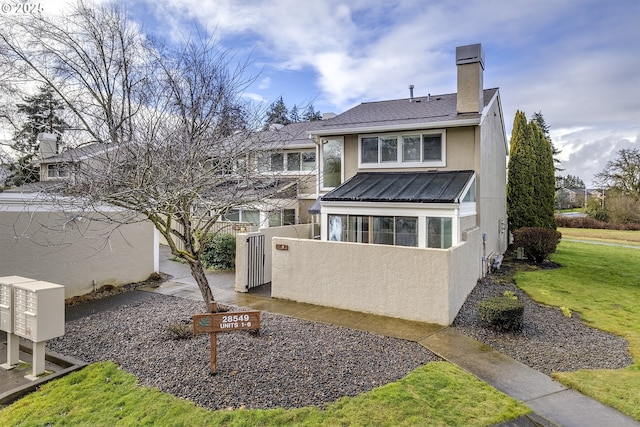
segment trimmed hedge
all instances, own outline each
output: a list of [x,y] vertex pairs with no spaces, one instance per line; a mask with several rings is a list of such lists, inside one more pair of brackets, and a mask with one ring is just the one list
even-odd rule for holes
[[479,311],[479,317],[481,324],[488,327],[492,327],[502,331],[518,331],[522,329],[524,309],[524,304],[518,300],[504,295],[486,299],[480,302],[478,307]]
[[640,224],[636,223],[629,223],[623,224],[599,221],[588,217],[570,217],[562,215],[556,215],[556,222],[558,227],[573,228],[601,229],[624,230],[640,230]]

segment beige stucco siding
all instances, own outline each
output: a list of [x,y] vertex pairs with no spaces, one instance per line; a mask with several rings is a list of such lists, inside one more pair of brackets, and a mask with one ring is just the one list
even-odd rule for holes
[[[469,240],[451,249],[426,249],[379,245],[278,238],[273,238],[272,247],[278,244],[286,245],[288,250],[274,250],[272,260],[272,293],[273,297],[411,320],[447,325],[451,323],[468,294],[476,283],[480,273],[480,260],[477,254],[480,247],[479,231],[475,229],[464,234]],[[454,263],[464,262],[463,266]]]
[[272,281],[272,258],[273,248],[271,242],[274,237],[288,237],[304,239],[311,239],[311,224],[301,224],[301,225],[278,227],[271,227],[261,228],[258,232],[252,233],[244,233],[236,235],[236,275],[235,290],[239,292],[247,292],[248,279],[247,275],[249,270],[247,253],[248,249],[248,244],[247,237],[261,234],[265,236],[264,271],[264,283],[268,283]]
[[345,181],[352,177],[359,171],[358,166],[358,149],[359,151],[358,142],[358,135],[345,135],[344,138],[344,181]]
[[487,234],[486,249],[486,255],[501,254],[507,249],[506,216],[506,171],[508,150],[506,144],[506,139],[499,98],[497,94],[494,102],[490,103],[484,115],[479,131],[483,146],[476,158],[479,163],[478,170],[482,171],[478,175],[478,218],[481,231]]
[[[428,167],[429,170],[476,170],[477,165],[475,161],[477,140],[474,131],[477,127],[461,127],[459,128],[451,128],[446,130],[446,166],[440,167]],[[345,172],[345,181],[352,177],[358,172],[403,171],[410,171],[418,169],[423,170],[426,168],[422,165],[401,167],[383,168],[379,167],[371,168],[364,167],[358,168],[359,135],[346,135],[344,138],[345,150],[344,154]],[[376,135],[398,135],[398,132],[389,132],[387,133],[376,133]]]
[[446,167],[442,168],[448,170],[477,170],[474,162],[476,142],[474,131],[475,127],[462,127],[460,128],[451,128],[446,131]]
[[66,297],[84,294],[106,284],[118,285],[145,280],[157,267],[157,244],[153,225],[149,222],[141,222],[117,227],[101,221],[91,221],[92,217],[103,220],[100,214],[92,214],[31,209],[20,212],[0,210],[0,276],[17,275],[64,285]]

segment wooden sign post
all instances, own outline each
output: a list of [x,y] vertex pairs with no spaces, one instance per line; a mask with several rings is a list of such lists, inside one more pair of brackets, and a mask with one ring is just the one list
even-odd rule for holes
[[[258,330],[260,327],[260,311],[243,311],[241,312],[228,312],[197,314],[193,316],[193,328],[194,334],[203,333],[210,333],[211,360],[211,374],[217,374],[217,332],[231,332],[241,330]],[[212,312],[216,309],[212,303]]]

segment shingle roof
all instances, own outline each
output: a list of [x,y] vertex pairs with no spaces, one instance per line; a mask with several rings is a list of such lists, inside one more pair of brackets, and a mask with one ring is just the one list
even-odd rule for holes
[[321,201],[391,202],[430,203],[458,203],[463,195],[462,193],[474,175],[474,171],[470,170],[462,171],[435,171],[413,172],[361,172],[322,197]]
[[101,153],[113,147],[109,144],[99,143],[93,143],[86,145],[68,149],[56,155],[48,157],[38,161],[38,163],[44,164],[53,163],[76,162],[77,161],[86,159]]
[[290,149],[315,147],[314,140],[310,139],[308,132],[320,128],[323,123],[320,121],[313,121],[309,122],[299,122],[286,125],[278,129],[260,132],[257,136],[259,144],[263,144],[265,148],[281,148]]
[[[414,97],[412,102],[407,98],[403,99],[363,103],[329,120],[320,122],[320,126],[317,130],[323,133],[333,130],[353,129],[375,127],[397,127],[403,125],[415,125],[445,122],[468,119],[480,119],[481,113],[473,113],[457,114],[457,93],[440,95],[431,95],[427,97]],[[484,106],[487,106],[498,90],[497,88],[483,90]]]

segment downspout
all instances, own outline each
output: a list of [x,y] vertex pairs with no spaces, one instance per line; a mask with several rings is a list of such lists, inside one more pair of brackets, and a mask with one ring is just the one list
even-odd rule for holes
[[482,232],[482,277],[485,277],[487,270],[487,265],[486,246],[487,234],[484,232]]

